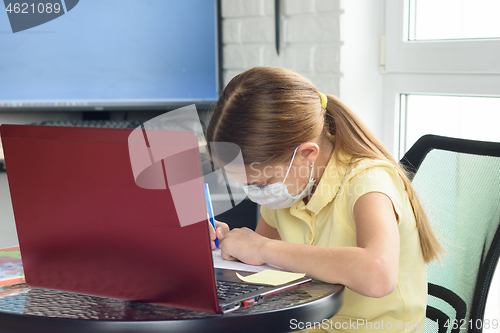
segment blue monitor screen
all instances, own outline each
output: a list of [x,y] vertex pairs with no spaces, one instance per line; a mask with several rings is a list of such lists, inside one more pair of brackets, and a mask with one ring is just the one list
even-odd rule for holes
[[218,99],[217,12],[216,1],[204,0],[90,0],[72,0],[74,7],[67,11],[69,0],[53,0],[62,4],[59,17],[35,27],[14,33],[7,11],[0,11],[0,110],[11,111],[16,108],[65,107],[105,109],[107,107],[156,106],[182,102],[214,101]]

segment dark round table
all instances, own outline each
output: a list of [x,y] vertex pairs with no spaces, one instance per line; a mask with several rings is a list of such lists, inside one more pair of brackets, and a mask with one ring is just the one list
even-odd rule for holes
[[312,322],[320,322],[335,315],[342,305],[344,287],[313,280],[299,289],[271,298],[260,304],[222,315],[199,312],[143,303],[126,301],[46,289],[32,288],[25,284],[19,284],[0,287],[0,332],[21,332],[25,333],[36,332],[66,333],[90,332],[94,333],[105,332],[173,332],[177,333],[192,332],[290,332],[300,323]]

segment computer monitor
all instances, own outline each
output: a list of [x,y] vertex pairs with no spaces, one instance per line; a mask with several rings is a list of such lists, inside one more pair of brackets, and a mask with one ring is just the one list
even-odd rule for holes
[[219,0],[83,0],[66,12],[63,6],[64,15],[36,27],[13,33],[7,11],[0,10],[0,112],[27,111],[92,111],[173,109],[193,102],[200,108],[214,103],[219,97],[220,62],[219,51],[219,24],[220,19]]

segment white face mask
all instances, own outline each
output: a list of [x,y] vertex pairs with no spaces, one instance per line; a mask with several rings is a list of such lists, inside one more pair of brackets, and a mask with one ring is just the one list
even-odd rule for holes
[[289,193],[287,187],[284,182],[285,182],[292,164],[297,150],[300,146],[295,149],[290,165],[284,178],[283,182],[274,183],[263,187],[260,187],[256,185],[243,185],[243,188],[250,200],[271,209],[279,209],[291,207],[293,204],[307,196],[311,193],[315,181],[313,178],[313,173],[314,161],[311,166],[311,172],[308,184],[306,186],[302,192],[294,196]]

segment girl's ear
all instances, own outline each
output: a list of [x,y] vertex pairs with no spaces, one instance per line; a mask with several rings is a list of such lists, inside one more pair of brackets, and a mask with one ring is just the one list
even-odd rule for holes
[[315,162],[319,154],[319,146],[317,143],[313,142],[306,142],[300,146],[297,152],[297,154],[303,158],[304,159],[308,160],[309,164]]

